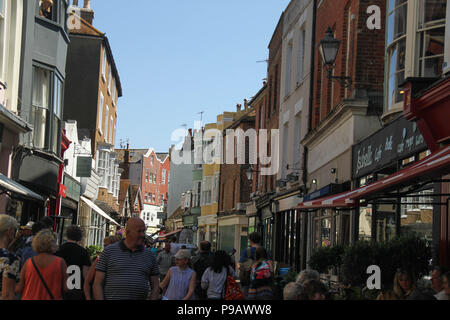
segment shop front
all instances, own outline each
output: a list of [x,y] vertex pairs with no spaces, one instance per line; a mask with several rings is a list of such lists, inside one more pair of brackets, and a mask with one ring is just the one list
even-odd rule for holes
[[64,173],[64,181],[63,185],[66,187],[65,197],[62,198],[61,202],[61,206],[59,223],[57,232],[60,238],[59,240],[61,244],[66,240],[66,236],[65,232],[68,226],[72,225],[76,225],[77,221],[78,209],[81,193],[81,186],[79,182],[66,173]]
[[240,257],[242,252],[248,247],[248,218],[244,216],[240,215],[231,215],[229,216],[223,216],[218,218],[218,250],[223,250],[230,254],[233,249],[236,249],[235,257]]
[[[415,233],[435,244],[438,242],[441,218],[439,214],[443,208],[446,212],[445,218],[448,219],[448,214],[450,194],[436,189],[436,185],[443,183],[448,184],[448,180],[441,178],[450,172],[450,146],[446,146],[435,152],[423,151],[415,156],[419,160],[412,162],[412,156],[399,161],[400,169],[392,174],[378,174],[369,180],[361,177],[362,185],[349,191],[311,201],[304,201],[298,204],[298,210],[308,213],[319,210],[324,213],[330,210],[355,212],[355,218],[351,231],[360,240],[385,241],[402,234]],[[318,228],[326,230],[331,218],[330,214],[326,214],[315,221]],[[313,241],[318,245],[322,245],[323,241],[332,240],[312,235]],[[345,231],[335,232],[332,227],[330,232],[326,231],[325,235],[329,233],[336,237],[343,236]],[[440,249],[434,246],[434,259],[438,259],[437,255]],[[447,198],[446,203],[440,200],[443,195]]]

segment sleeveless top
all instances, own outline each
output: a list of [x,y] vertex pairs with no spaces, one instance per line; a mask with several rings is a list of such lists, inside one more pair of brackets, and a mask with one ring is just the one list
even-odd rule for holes
[[[187,267],[184,271],[180,270],[178,266],[170,268],[171,275],[169,284],[165,294],[165,297],[169,300],[182,300],[187,294],[189,290],[189,286],[191,278],[194,272],[191,268]],[[192,295],[191,300],[193,299],[194,295]]]
[[[25,286],[21,300],[52,300],[46,289],[32,263],[32,259],[28,259],[25,264],[26,268],[25,276]],[[52,263],[45,268],[42,268],[36,265],[40,272],[49,289],[52,293],[55,300],[62,300],[63,280],[62,269],[61,271],[62,258],[56,257]]]

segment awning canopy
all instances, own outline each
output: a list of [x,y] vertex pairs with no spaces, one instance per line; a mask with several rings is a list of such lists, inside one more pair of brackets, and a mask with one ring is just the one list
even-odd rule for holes
[[0,188],[6,191],[8,191],[14,193],[16,197],[34,200],[45,202],[46,199],[40,195],[34,192],[26,187],[11,179],[0,173]]
[[367,199],[371,196],[390,189],[400,187],[404,185],[410,184],[416,180],[424,181],[442,176],[450,173],[450,144],[435,152],[423,159],[387,177],[362,187],[349,191],[322,198],[312,201],[302,202],[298,204],[297,209],[339,208],[341,207],[345,208],[357,206],[359,199]]
[[170,236],[174,235],[182,231],[184,229],[180,229],[175,231],[169,232],[167,233],[159,236],[158,239],[159,240],[163,240]]
[[302,209],[311,209],[324,208],[347,207],[352,207],[355,205],[355,201],[351,200],[349,197],[352,193],[356,191],[356,190],[350,192],[346,192],[310,201],[304,202],[299,203],[297,208]]
[[93,210],[105,218],[113,223],[118,226],[121,226],[113,219],[101,209],[98,206],[88,199],[82,196],[81,195],[81,200],[87,204]]
[[364,199],[371,196],[373,194],[403,185],[411,184],[415,180],[425,181],[429,179],[440,177],[446,174],[450,173],[450,144],[433,153],[421,160],[387,177],[363,187],[356,189],[356,192],[351,195],[350,199]]

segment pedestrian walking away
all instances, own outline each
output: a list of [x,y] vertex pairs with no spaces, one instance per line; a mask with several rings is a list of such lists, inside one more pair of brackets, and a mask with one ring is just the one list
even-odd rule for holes
[[212,265],[206,269],[202,277],[201,281],[202,289],[207,290],[207,298],[213,300],[225,299],[224,297],[226,286],[227,276],[230,275],[235,279],[237,279],[237,275],[231,265],[231,257],[224,251],[220,250],[214,253]]
[[155,256],[149,250],[145,249],[144,244],[146,227],[144,221],[138,218],[133,217],[128,220],[126,226],[126,238],[119,242],[107,246],[102,253],[96,266],[96,273],[94,283],[94,300],[144,300],[147,298],[151,283],[151,299],[157,300],[159,292],[159,271]]
[[248,292],[251,279],[250,280],[252,266],[256,260],[256,249],[260,246],[261,240],[261,236],[258,232],[254,232],[249,235],[249,246],[241,255],[238,265],[240,282],[244,293],[247,298]]
[[18,225],[17,221],[12,217],[5,214],[0,214],[0,277],[1,275],[0,284],[1,300],[13,300],[15,296],[15,288],[19,275],[20,259],[13,253],[7,250],[13,240],[14,240]]
[[269,300],[273,299],[273,292],[272,288],[274,279],[273,272],[273,268],[272,264],[270,260],[268,260],[267,252],[264,247],[257,247],[255,254],[256,261],[252,267],[250,278],[250,284],[248,294],[248,300]]
[[32,245],[34,250],[37,254],[35,257],[28,259],[21,271],[19,284],[17,285],[16,292],[22,295],[21,300],[62,300],[64,293],[68,292],[67,283],[67,265],[63,259],[54,255],[57,249],[56,240],[52,232],[47,229],[43,229],[33,239]]
[[196,279],[195,296],[197,300],[203,300],[207,299],[207,292],[202,288],[201,281],[203,274],[207,268],[212,265],[214,255],[211,252],[211,243],[207,241],[202,241],[200,244],[200,250],[198,254],[192,258],[192,262],[193,268],[196,273]]
[[161,284],[161,288],[163,291],[163,300],[193,300],[196,282],[196,275],[195,271],[188,267],[190,258],[190,254],[189,250],[185,249],[180,249],[175,256],[176,262],[176,266],[169,269],[168,273],[164,279]]
[[64,259],[68,267],[72,266],[76,266],[79,270],[81,274],[81,281],[78,282],[79,288],[73,288],[66,294],[65,299],[70,300],[84,300],[85,298],[83,291],[84,280],[86,279],[91,263],[89,255],[86,249],[78,244],[82,239],[82,230],[77,226],[72,225],[68,227],[66,231],[67,241],[65,244],[61,245],[60,249],[56,252],[56,256],[58,256]]

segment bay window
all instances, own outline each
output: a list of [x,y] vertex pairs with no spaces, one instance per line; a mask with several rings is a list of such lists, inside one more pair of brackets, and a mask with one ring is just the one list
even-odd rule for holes
[[387,105],[389,110],[397,103],[403,101],[403,94],[401,94],[398,85],[404,80],[405,72],[406,37],[407,29],[408,0],[390,0],[388,5],[387,32],[387,84]]
[[407,77],[441,77],[444,55],[445,21],[447,0],[389,0],[387,10],[386,55],[386,78],[385,83],[386,111],[403,108],[403,90],[398,87]]
[[419,8],[418,37],[419,41],[418,66],[418,75],[424,77],[439,77],[442,72],[442,67],[444,56],[445,26],[446,4],[446,0],[423,0],[419,2],[420,7]]
[[53,153],[59,156],[60,148],[61,126],[62,103],[63,95],[63,82],[55,72],[35,66],[33,67],[32,100],[32,109],[31,114],[34,127],[33,138],[33,147],[45,150]]

